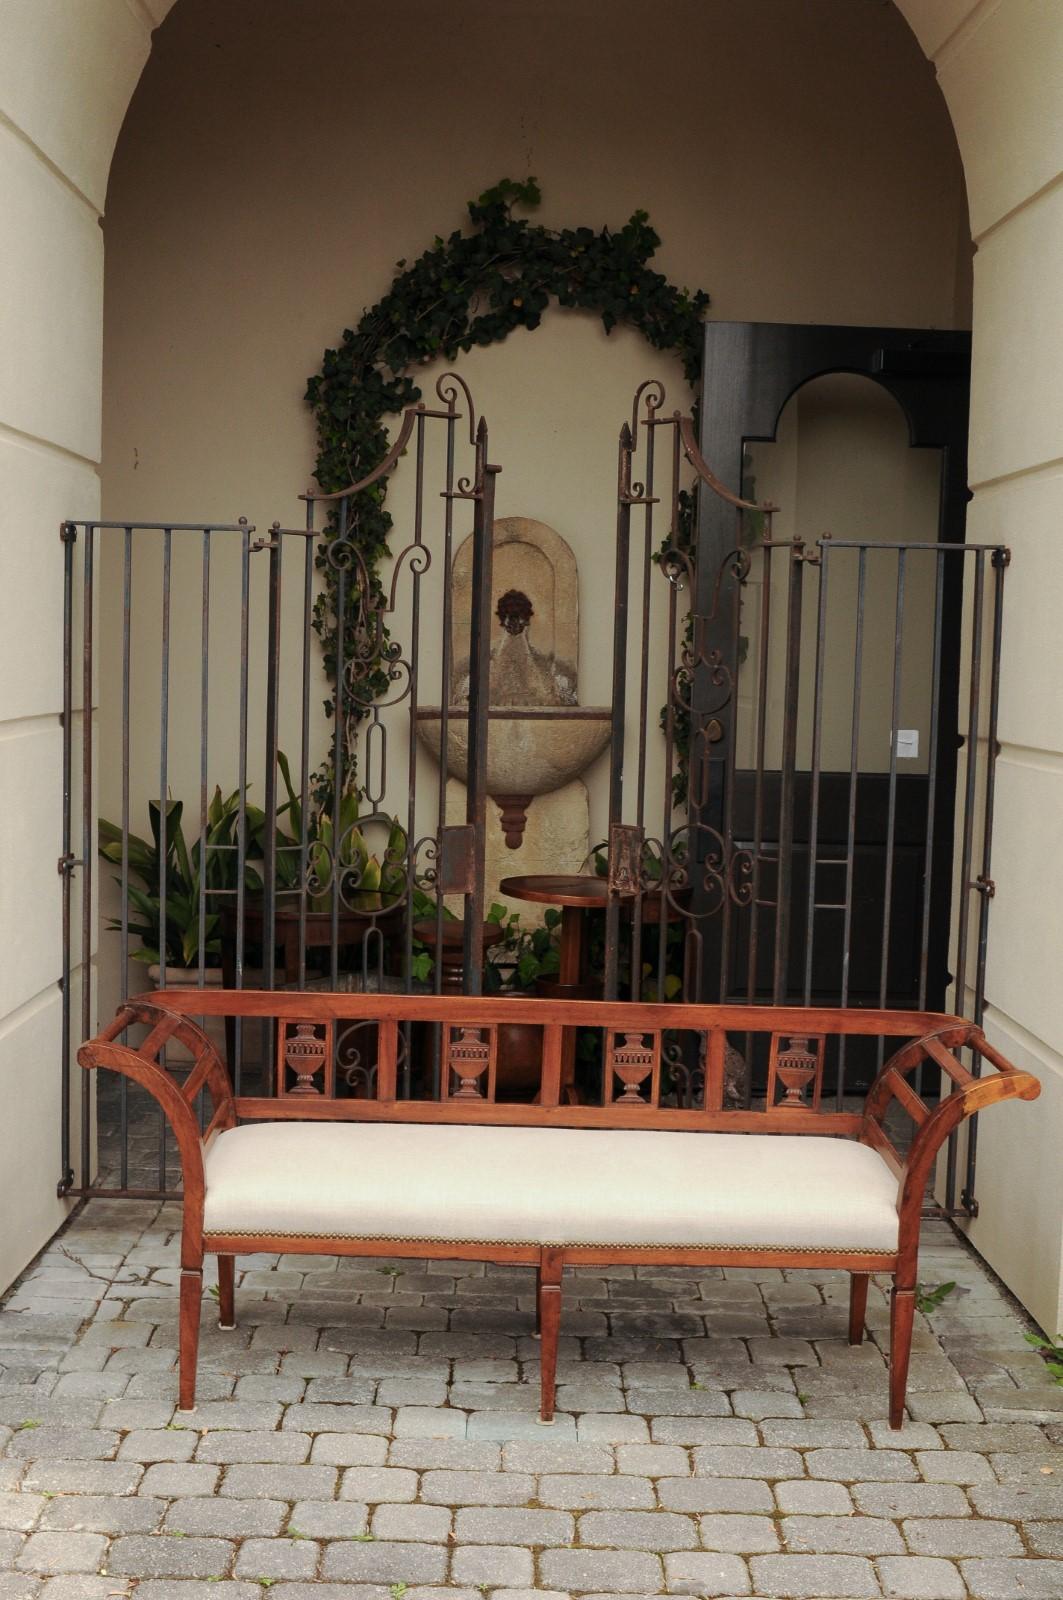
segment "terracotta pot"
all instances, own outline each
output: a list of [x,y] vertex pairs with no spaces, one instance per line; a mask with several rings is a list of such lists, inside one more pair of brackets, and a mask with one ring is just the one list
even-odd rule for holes
[[533,1024],[515,1023],[500,1023],[497,1032],[496,1094],[499,1099],[531,1100],[540,1088],[543,1045],[542,1027]]

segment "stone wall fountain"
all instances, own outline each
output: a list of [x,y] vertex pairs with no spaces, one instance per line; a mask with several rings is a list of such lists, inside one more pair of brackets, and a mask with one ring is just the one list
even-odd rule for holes
[[[576,560],[569,545],[556,531],[530,518],[505,518],[493,523],[492,633],[487,752],[487,789],[497,808],[497,820],[489,818],[486,868],[491,893],[502,876],[519,873],[579,871],[589,848],[587,791],[580,777],[609,744],[611,709],[578,705],[578,582]],[[448,821],[464,817],[463,785],[468,771],[469,660],[456,659],[451,676],[447,752],[442,752],[440,708],[419,707],[416,727],[421,740],[446,767],[452,781],[448,788]],[[452,629],[455,639],[468,638],[472,591],[472,538],[458,548],[452,570]]]

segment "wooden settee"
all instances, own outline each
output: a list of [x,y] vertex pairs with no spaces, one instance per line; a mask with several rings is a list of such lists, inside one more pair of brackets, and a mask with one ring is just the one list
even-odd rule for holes
[[[198,990],[161,991],[132,1001],[77,1056],[84,1067],[113,1069],[149,1089],[169,1120],[179,1150],[184,1190],[180,1301],[180,1407],[194,1407],[204,1252],[218,1256],[221,1327],[233,1327],[235,1254],[257,1252],[462,1258],[534,1265],[541,1341],[541,1419],[553,1419],[563,1268],[569,1264],[658,1262],[846,1269],[851,1275],[849,1342],[862,1339],[870,1273],[892,1274],[889,1422],[902,1425],[915,1303],[920,1217],[932,1164],[943,1141],[967,1116],[999,1100],[1036,1098],[1038,1080],[1008,1063],[973,1025],[957,1017],[915,1012],[640,1004],[529,999]],[[233,1093],[226,1067],[191,1015],[265,1017],[274,1053],[274,1094],[254,1098]],[[827,1109],[822,1091],[827,1052],[852,1035],[888,1038],[894,1048],[859,1111]],[[499,1028],[512,1023],[539,1025],[543,1041],[541,1081],[536,1103],[509,1103],[495,1097]],[[601,1029],[604,1091],[599,1104],[573,1103],[561,1080],[565,1029]],[[767,1097],[760,1109],[726,1109],[723,1069],[728,1042],[755,1053],[767,1062]],[[367,1029],[376,1035],[372,1098],[342,1097],[336,1093],[344,1038],[356,1026],[364,1055]],[[431,1047],[433,1032],[441,1065],[439,1099],[401,1098],[399,1061]],[[924,1102],[911,1082],[919,1065],[947,1090],[937,1104]],[[886,1129],[887,1112],[901,1112],[913,1127],[904,1155]],[[183,1044],[183,1082],[159,1062],[170,1040]],[[973,1048],[985,1074],[975,1078],[956,1055]]]

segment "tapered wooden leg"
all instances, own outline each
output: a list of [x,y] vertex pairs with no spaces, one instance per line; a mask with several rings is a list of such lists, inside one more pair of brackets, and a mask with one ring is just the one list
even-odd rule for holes
[[891,1297],[891,1333],[889,1379],[890,1392],[889,1423],[892,1430],[903,1427],[906,1392],[915,1310],[915,1288],[898,1289],[895,1281]]
[[183,1268],[181,1273],[180,1288],[179,1355],[179,1393],[178,1408],[183,1411],[195,1410],[195,1389],[202,1293],[202,1269]]
[[541,1297],[542,1281],[541,1270],[537,1265],[536,1270],[535,1313],[535,1337],[541,1336]]
[[551,1423],[554,1419],[555,1394],[562,1292],[561,1282],[563,1261],[560,1252],[543,1250],[539,1271],[538,1311],[540,1335],[541,1390],[540,1422]]
[[859,1345],[863,1341],[870,1274],[851,1273],[848,1343],[852,1345]]
[[218,1255],[219,1312],[219,1327],[225,1331],[235,1328],[234,1290],[235,1270],[235,1257],[231,1255]]

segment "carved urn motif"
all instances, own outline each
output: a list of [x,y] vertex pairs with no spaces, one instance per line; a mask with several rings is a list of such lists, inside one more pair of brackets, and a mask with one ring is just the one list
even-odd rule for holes
[[295,1032],[285,1041],[285,1064],[296,1076],[296,1081],[287,1093],[298,1096],[319,1095],[321,1091],[315,1084],[314,1076],[323,1069],[326,1057],[326,1042],[316,1034],[314,1023],[302,1022],[295,1025]]
[[802,1107],[806,1104],[805,1092],[809,1084],[816,1076],[817,1057],[808,1050],[808,1036],[791,1036],[787,1050],[779,1050],[776,1060],[776,1075],[785,1087],[785,1094],[779,1103],[782,1108]]

